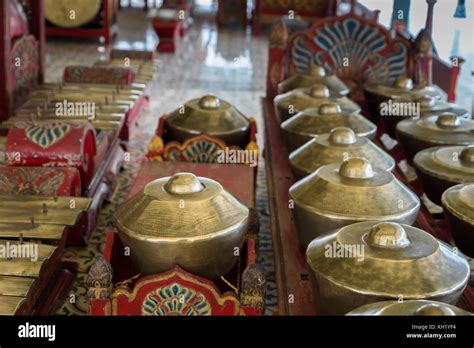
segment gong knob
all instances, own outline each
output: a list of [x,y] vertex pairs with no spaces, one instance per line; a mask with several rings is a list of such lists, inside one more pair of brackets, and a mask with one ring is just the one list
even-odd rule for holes
[[328,102],[321,105],[320,106],[318,110],[318,113],[322,115],[327,115],[338,114],[342,113],[342,110],[339,104],[331,102]]
[[199,101],[199,106],[204,109],[208,109],[212,110],[213,109],[219,109],[220,107],[220,99],[217,97],[213,95],[205,95],[207,96],[203,96]]
[[355,144],[357,141],[357,137],[355,133],[351,128],[345,127],[337,127],[333,129],[332,128],[329,138],[330,143],[331,143],[335,145],[348,145]]
[[326,72],[324,68],[321,66],[313,64],[311,64],[308,69],[308,74],[312,76],[320,77],[324,77],[326,76]]
[[401,77],[396,78],[393,85],[394,85],[394,87],[406,90],[412,90],[413,88],[413,81],[409,78],[401,76]]
[[316,98],[328,98],[330,97],[330,93],[328,87],[322,84],[316,84],[312,86],[309,93],[311,97]]
[[355,157],[347,160],[342,163],[339,169],[339,175],[346,178],[357,179],[367,179],[372,178],[375,174],[372,166],[369,160],[363,158],[359,158]]
[[466,146],[462,151],[460,155],[461,163],[467,166],[474,166],[474,145],[468,145],[470,146]]
[[436,121],[437,126],[441,128],[455,128],[460,126],[461,124],[461,120],[456,114],[448,112],[439,115]]
[[189,194],[201,192],[204,188],[204,187],[198,178],[194,174],[190,173],[179,173],[174,175],[173,175],[165,185],[164,187],[167,192],[173,194]]
[[432,108],[436,105],[436,101],[433,97],[425,95],[417,99],[417,100],[415,101],[419,103],[421,108],[425,109]]
[[372,227],[368,235],[368,244],[375,247],[388,248],[398,249],[407,247],[410,243],[405,230],[401,225],[396,223],[390,222],[383,222],[377,224]]

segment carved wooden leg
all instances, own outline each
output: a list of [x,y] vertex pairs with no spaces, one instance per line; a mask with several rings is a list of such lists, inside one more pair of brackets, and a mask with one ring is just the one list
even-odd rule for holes
[[89,270],[88,275],[86,280],[86,284],[88,289],[87,296],[89,299],[96,298],[94,299],[103,298],[110,298],[112,291],[112,273],[113,271],[110,263],[105,260],[102,256],[95,257],[95,259]]
[[[265,272],[261,266],[254,264],[250,264],[245,269],[242,276],[240,300],[241,302],[241,306],[247,314],[252,314],[256,315],[263,314],[265,307],[266,281]],[[247,312],[245,307],[249,307]]]

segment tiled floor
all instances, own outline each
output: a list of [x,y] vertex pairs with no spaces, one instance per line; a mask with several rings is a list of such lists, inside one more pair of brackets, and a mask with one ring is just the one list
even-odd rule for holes
[[[266,38],[252,38],[249,30],[238,28],[216,30],[212,15],[197,12],[194,26],[182,41],[176,54],[159,54],[157,64],[158,70],[150,90],[151,110],[147,120],[142,120],[142,134],[131,141],[137,157],[143,153],[148,137],[154,129],[160,115],[172,111],[188,100],[209,93],[215,94],[233,104],[245,114],[256,118],[259,130],[258,141],[260,148],[263,148],[263,121],[261,113],[260,97],[264,95],[268,44]],[[105,59],[109,47],[104,47],[96,40],[81,40],[49,39],[47,46],[47,65],[46,74],[48,82],[60,81],[64,67],[68,65],[89,65],[100,59]],[[94,235],[91,245],[87,248],[68,248],[66,259],[79,260],[80,271],[72,290],[78,298],[74,304],[66,303],[58,310],[57,314],[85,314],[87,305],[83,296],[85,292],[84,282],[87,270],[95,256],[101,253],[105,228],[111,217],[114,208],[108,205],[101,213],[101,225]],[[276,311],[276,289],[274,281],[272,246],[269,228],[264,164],[262,159],[258,176],[257,195],[257,204],[261,219],[260,248],[258,262],[266,268],[268,281],[267,300],[267,315],[273,315]],[[157,42],[156,36],[151,28],[144,12],[138,9],[126,9],[121,12],[119,18],[120,31],[115,44],[121,48],[153,49]],[[137,162],[131,162],[119,178],[119,191],[115,196],[118,203],[126,194],[126,190],[138,169]]]

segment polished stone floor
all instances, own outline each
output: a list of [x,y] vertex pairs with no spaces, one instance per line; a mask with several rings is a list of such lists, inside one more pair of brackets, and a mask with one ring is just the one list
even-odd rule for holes
[[[266,37],[252,38],[250,30],[237,27],[217,30],[213,17],[206,13],[198,13],[189,34],[181,42],[178,51],[174,54],[159,54],[157,64],[158,70],[151,100],[153,112],[161,114],[172,111],[179,105],[187,100],[209,93],[213,93],[237,106],[244,114],[255,117],[261,129],[263,125],[259,98],[265,94],[265,83],[268,49],[268,43]],[[88,65],[107,57],[108,48],[99,44],[97,40],[88,40],[48,39],[46,76],[48,81],[61,81],[63,69],[68,65]],[[119,16],[119,32],[115,45],[122,48],[153,49],[157,42],[157,38],[149,23],[144,12],[139,9],[123,9]]]
[[[102,253],[104,242],[104,234],[112,218],[115,208],[126,196],[127,190],[139,169],[139,158],[143,155],[146,145],[156,126],[159,116],[175,109],[188,100],[210,93],[228,101],[233,104],[245,114],[256,119],[259,130],[257,137],[258,145],[263,149],[263,122],[261,111],[260,99],[265,93],[265,82],[268,47],[267,38],[252,38],[250,29],[238,28],[217,29],[212,14],[198,10],[195,14],[195,21],[191,29],[181,42],[178,51],[174,54],[158,54],[156,76],[149,90],[151,106],[149,114],[142,120],[139,134],[131,140],[132,158],[137,159],[127,164],[118,179],[119,185],[111,204],[102,209],[99,226],[87,248],[67,248],[65,260],[77,262],[79,272],[71,291],[75,296],[75,303],[66,300],[56,313],[62,315],[84,315],[87,311],[85,280],[88,269],[96,256]],[[99,60],[106,59],[109,48],[94,40],[48,39],[47,52],[46,78],[48,82],[61,81],[65,65],[90,65]],[[266,185],[263,159],[260,160],[257,184],[257,206],[259,211],[261,224],[258,263],[265,268],[267,275],[267,292],[266,315],[274,315],[277,310],[276,303],[277,297],[274,279],[273,257],[271,237],[269,229]],[[145,13],[139,9],[125,9],[120,12],[118,23],[120,30],[114,45],[122,48],[153,49],[157,42],[157,38],[148,21]]]

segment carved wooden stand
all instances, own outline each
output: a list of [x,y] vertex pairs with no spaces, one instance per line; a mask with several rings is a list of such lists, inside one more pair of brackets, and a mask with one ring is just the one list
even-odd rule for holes
[[[265,292],[265,276],[261,268],[256,263],[258,220],[255,210],[255,185],[253,169],[243,165],[217,164],[182,162],[168,162],[146,161],[129,195],[130,198],[143,189],[146,184],[155,179],[172,175],[178,172],[189,172],[219,181],[225,189],[232,193],[251,209],[251,225],[240,260],[233,270],[222,279],[211,281],[187,272],[178,267],[168,272],[153,275],[136,277],[137,273],[129,257],[125,255],[123,246],[115,231],[108,231],[104,260],[98,260],[90,271],[88,283],[92,315],[259,315],[263,313]],[[173,298],[189,292],[193,293],[193,299],[170,311],[168,304]],[[192,303],[198,297],[202,299],[200,309],[196,309]],[[228,282],[235,285],[238,293],[230,293]],[[111,289],[112,279],[116,286]],[[112,278],[111,272],[112,268],[114,273]]]
[[[255,209],[255,181],[256,169],[244,164],[219,164],[212,155],[215,149],[224,149],[227,145],[220,139],[203,134],[193,137],[182,144],[167,138],[165,127],[166,116],[162,116],[160,120],[155,136],[149,145],[147,158],[129,194],[130,198],[139,192],[150,182],[158,178],[167,177],[180,172],[187,172],[218,181],[224,188],[235,196],[250,209],[250,225],[243,251],[237,264],[231,272],[218,279],[211,281],[190,273],[178,267],[163,273],[145,276],[138,275],[129,257],[125,255],[123,246],[115,231],[108,231],[104,259],[98,259],[90,271],[88,280],[90,304],[90,314],[95,315],[261,315],[264,309],[266,284],[264,271],[256,264],[257,243],[259,226],[257,213]],[[250,127],[248,147],[258,150],[256,143],[256,125],[253,119]],[[183,302],[172,301],[183,294],[191,294],[190,300]],[[192,153],[198,156],[187,158],[186,153]],[[234,288],[235,293],[228,292],[229,288]],[[206,162],[195,163],[196,159]]]
[[[283,315],[315,315],[313,290],[308,277],[310,270],[305,259],[305,251],[300,246],[292,213],[288,205],[289,198],[288,193],[289,188],[295,181],[293,177],[286,148],[274,109],[273,99],[277,92],[277,84],[287,77],[298,72],[304,72],[310,63],[322,64],[326,68],[343,78],[349,78],[349,71],[354,77],[353,81],[357,81],[356,76],[362,79],[358,82],[365,81],[360,71],[354,68],[347,72],[340,68],[325,55],[324,50],[316,45],[318,33],[337,23],[343,22],[369,26],[380,31],[380,35],[385,36],[386,47],[392,47],[393,51],[388,50],[380,56],[385,59],[387,54],[393,54],[397,48],[405,51],[406,56],[400,74],[411,76],[419,83],[431,83],[431,61],[434,67],[433,82],[439,85],[449,93],[452,101],[460,66],[449,68],[437,58],[432,56],[424,49],[426,37],[420,36],[417,42],[398,33],[395,42],[386,30],[380,28],[376,21],[376,16],[370,19],[359,14],[352,12],[341,17],[331,17],[318,21],[308,30],[294,34],[289,39],[288,30],[282,22],[273,27],[270,43],[267,82],[267,97],[262,99],[263,112],[265,123],[265,159],[269,196],[270,218],[274,251],[279,313]],[[445,222],[437,220],[423,206],[417,220],[420,227],[440,239],[448,243],[452,241]],[[468,286],[457,306],[473,311],[474,307],[473,286]],[[419,195],[423,193],[418,183],[409,183],[398,168],[394,173]],[[398,162],[403,159],[403,154],[396,148],[390,152]],[[367,108],[364,100],[358,100],[367,117]],[[379,125],[378,140],[383,133],[383,126]],[[414,60],[410,58],[411,53],[415,56]],[[356,2],[352,1],[354,7]]]
[[113,38],[118,33],[118,27],[116,23],[119,6],[119,0],[103,0],[102,9],[103,15],[103,19],[96,19],[101,23],[99,28],[85,26],[78,28],[64,28],[53,26],[46,26],[46,36],[67,37],[75,37],[79,38],[84,37],[93,37],[104,38],[104,43],[107,44],[111,43]]
[[[14,59],[17,58],[12,51],[15,41],[23,39],[28,36],[26,32],[20,37],[12,37],[16,33],[11,33],[9,22],[13,20],[10,8],[11,3],[16,2],[16,0],[2,0],[0,3],[0,39],[1,43],[0,56],[0,86],[0,122],[9,118],[14,108],[18,106],[19,102],[16,102],[15,77],[15,73],[14,69],[22,69],[14,66]],[[28,64],[37,65],[38,73],[36,80],[38,84],[42,83],[44,76],[44,63],[45,41],[44,18],[43,0],[30,0],[29,5],[31,13],[31,18],[29,22],[30,33],[37,42],[38,48],[38,58],[37,62],[28,62]]]

